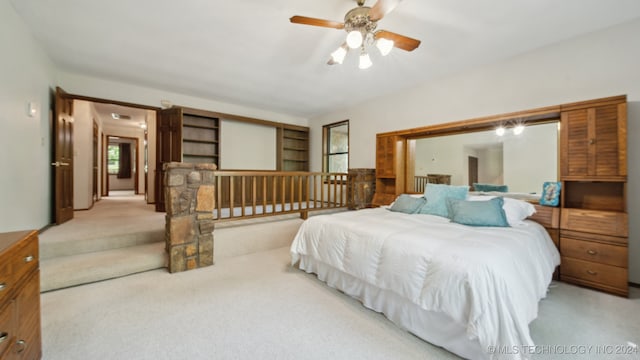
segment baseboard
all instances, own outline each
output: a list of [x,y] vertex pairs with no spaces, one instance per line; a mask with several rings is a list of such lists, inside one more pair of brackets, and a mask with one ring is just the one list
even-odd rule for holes
[[630,287],[639,288],[640,288],[640,284],[632,282],[628,282],[628,284]]
[[48,224],[38,230],[38,234],[41,234],[42,233],[49,228],[55,226],[55,224]]

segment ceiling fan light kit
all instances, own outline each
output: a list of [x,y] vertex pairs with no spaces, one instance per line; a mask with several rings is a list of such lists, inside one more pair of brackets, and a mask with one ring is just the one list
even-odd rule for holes
[[364,6],[365,0],[357,0],[358,7],[352,9],[344,16],[344,23],[301,16],[294,16],[289,19],[293,23],[332,28],[346,31],[347,35],[344,43],[332,53],[328,65],[342,64],[349,50],[360,48],[360,54],[359,69],[367,69],[373,65],[367,51],[366,47],[375,45],[382,56],[387,56],[394,47],[407,51],[412,51],[420,45],[421,41],[384,30],[376,31],[378,21],[385,15],[392,11],[401,0],[378,0],[373,7]]

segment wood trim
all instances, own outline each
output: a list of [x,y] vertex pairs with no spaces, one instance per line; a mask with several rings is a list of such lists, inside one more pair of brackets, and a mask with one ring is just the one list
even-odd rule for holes
[[616,104],[627,101],[627,95],[619,95],[615,96],[603,98],[564,104],[559,105],[561,111],[575,110],[580,109],[588,108],[596,106],[609,105]]
[[272,121],[249,117],[225,113],[213,111],[197,109],[188,107],[180,106],[176,105],[175,107],[179,107],[183,109],[184,114],[200,116],[205,117],[212,117],[217,118],[222,121],[223,120],[231,120],[268,126],[277,127],[284,127],[288,129],[305,130],[309,131],[309,127],[287,124],[279,122]]
[[376,134],[385,136],[392,135],[408,137],[424,137],[448,134],[468,132],[490,129],[500,123],[515,119],[523,120],[530,124],[557,121],[560,117],[560,105],[552,106],[496,115],[438,124],[415,128],[382,133]]
[[112,100],[101,98],[97,98],[88,96],[73,94],[66,94],[65,96],[74,100],[82,100],[90,102],[94,102],[106,104],[113,104],[121,106],[130,107],[141,109],[152,110],[156,111],[161,109],[160,107],[156,107],[138,104],[121,101],[116,100]]
[[618,167],[618,173],[622,175],[627,175],[627,118],[627,103],[625,102],[618,104],[618,138],[617,136],[618,144],[618,158],[619,162]]

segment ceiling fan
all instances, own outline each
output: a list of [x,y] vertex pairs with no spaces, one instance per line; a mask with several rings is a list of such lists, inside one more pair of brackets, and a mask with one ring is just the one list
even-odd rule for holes
[[378,0],[372,7],[364,6],[365,0],[357,0],[357,6],[346,13],[343,22],[339,22],[295,15],[289,19],[293,23],[338,29],[347,31],[346,41],[331,55],[328,65],[341,64],[350,49],[360,49],[360,59],[359,68],[364,69],[370,67],[372,63],[367,52],[366,46],[375,45],[384,57],[395,47],[407,51],[412,51],[420,45],[420,41],[415,39],[385,30],[376,30],[378,21],[395,8],[401,0]]

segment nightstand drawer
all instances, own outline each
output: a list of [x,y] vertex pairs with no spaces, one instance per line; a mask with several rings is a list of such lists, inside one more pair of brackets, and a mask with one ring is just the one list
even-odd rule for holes
[[11,262],[7,259],[3,258],[0,258],[0,303],[4,302],[6,297],[11,291],[14,280],[10,266]]
[[15,301],[10,301],[6,307],[0,308],[0,358],[2,355],[10,346],[14,342],[15,338],[16,327],[14,323],[15,313]]
[[19,281],[25,275],[38,267],[39,260],[38,245],[38,240],[37,236],[31,236],[25,239],[17,250],[13,259],[13,274],[14,272],[15,281]]
[[609,211],[603,211],[589,210],[567,208],[561,210],[561,228],[571,230],[622,237],[628,237],[628,218],[626,213]]
[[581,260],[562,256],[561,263],[561,280],[565,280],[565,277],[568,277],[592,283],[597,283],[616,288],[624,289],[628,288],[628,273],[626,268],[619,267]]
[[561,237],[560,246],[561,255],[565,256],[620,267],[628,268],[628,258],[627,247],[574,239],[565,237]]

